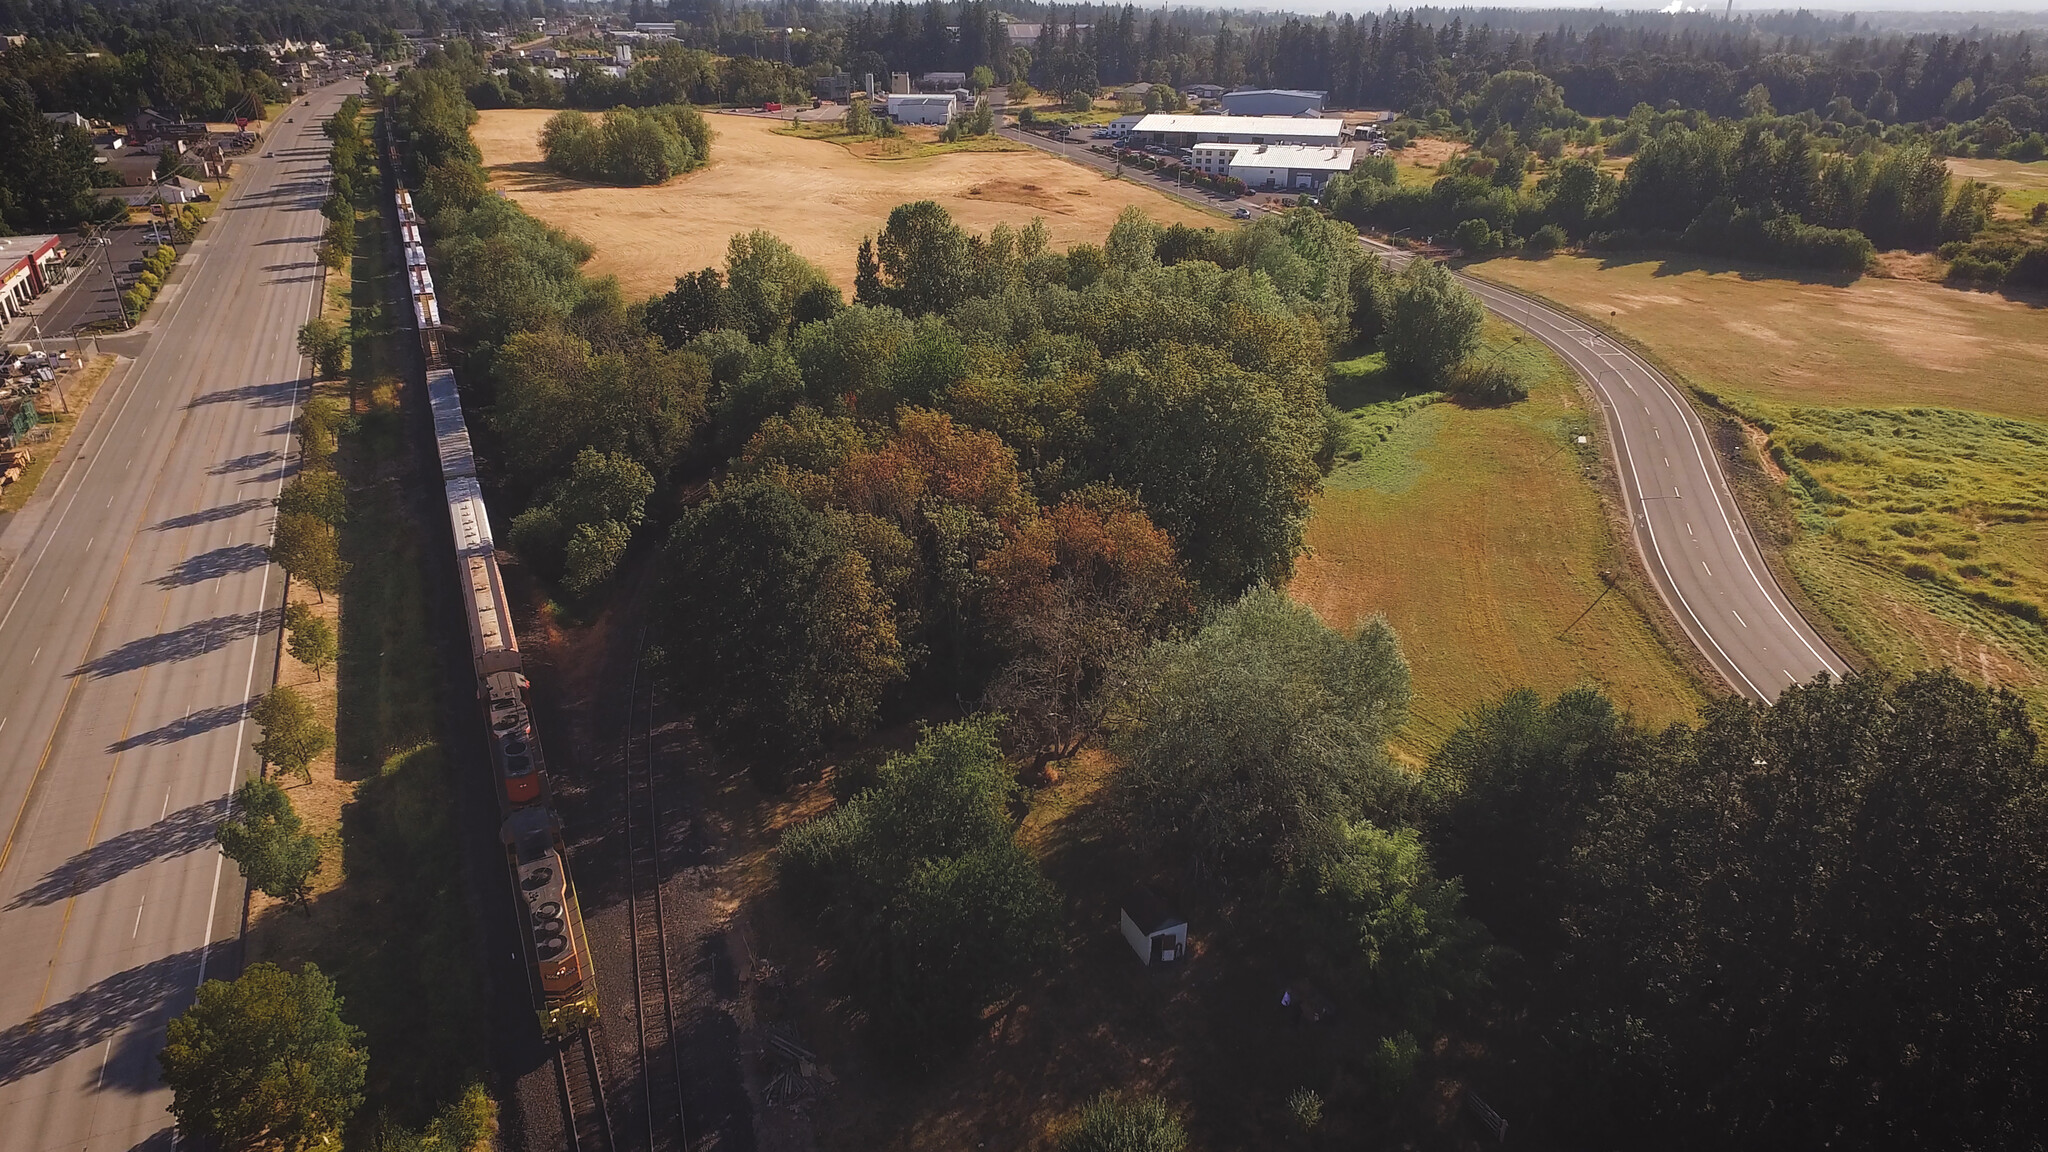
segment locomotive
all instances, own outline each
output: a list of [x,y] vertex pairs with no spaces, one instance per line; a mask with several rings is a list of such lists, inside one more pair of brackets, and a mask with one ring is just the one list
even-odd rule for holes
[[454,372],[446,366],[444,333],[416,212],[409,191],[398,188],[395,197],[417,332],[427,366],[426,387],[454,547],[480,719],[488,735],[493,784],[510,879],[525,921],[520,937],[540,1027],[550,1038],[569,1035],[595,1021],[597,1014],[595,975],[531,704],[505,586],[501,575]]

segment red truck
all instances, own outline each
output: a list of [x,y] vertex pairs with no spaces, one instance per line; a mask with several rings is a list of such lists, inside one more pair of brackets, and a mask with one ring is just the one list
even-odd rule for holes
[[770,101],[763,104],[762,109],[765,112],[778,112],[783,110],[783,106],[780,102]]

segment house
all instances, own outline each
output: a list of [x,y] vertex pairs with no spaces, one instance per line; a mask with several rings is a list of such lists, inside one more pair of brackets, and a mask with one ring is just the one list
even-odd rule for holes
[[1114,99],[1120,102],[1131,102],[1142,105],[1150,93],[1152,85],[1145,83],[1134,83],[1116,89],[1112,95]]
[[1221,94],[1220,100],[1225,113],[1229,115],[1256,116],[1294,116],[1304,113],[1321,114],[1326,93],[1321,91],[1274,89],[1245,89]]
[[1190,164],[1196,172],[1207,175],[1235,177],[1254,190],[1320,190],[1332,175],[1351,170],[1356,155],[1353,147],[1332,147],[1285,144],[1204,143],[1193,146]]
[[63,261],[65,253],[59,246],[60,237],[54,234],[0,238],[0,324],[13,319],[50,285],[49,266]]
[[1219,99],[1226,91],[1222,86],[1207,84],[1191,84],[1182,88],[1181,93],[1189,99],[1198,101]]
[[918,90],[928,93],[949,93],[956,89],[964,88],[967,84],[967,72],[953,72],[935,71],[926,73],[918,79]]
[[1169,912],[1163,900],[1149,888],[1141,884],[1133,887],[1123,901],[1121,923],[1124,936],[1143,963],[1148,965],[1172,963],[1185,957],[1187,929],[1185,920]]
[[1137,143],[1185,148],[1204,143],[1293,144],[1334,147],[1342,142],[1344,126],[1340,120],[1306,119],[1279,117],[1152,114],[1141,119],[1130,134]]
[[42,114],[45,119],[57,124],[83,129],[89,129],[89,123],[86,118],[76,112],[46,112]]
[[959,103],[953,94],[890,95],[885,106],[885,113],[898,124],[921,124],[948,125],[959,113]]
[[115,194],[117,198],[132,207],[139,207],[154,203],[179,205],[210,199],[202,184],[187,177],[172,177],[159,184],[125,189]]
[[142,187],[154,184],[160,157],[141,152],[125,152],[104,157],[104,162],[108,169],[114,173],[123,187]]

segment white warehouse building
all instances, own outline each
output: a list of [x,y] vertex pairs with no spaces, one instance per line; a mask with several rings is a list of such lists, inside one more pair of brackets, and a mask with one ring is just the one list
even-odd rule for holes
[[1212,176],[1229,176],[1243,181],[1248,188],[1256,190],[1320,190],[1332,175],[1351,170],[1356,152],[1352,147],[1330,147],[1289,144],[1246,144],[1212,143],[1196,145],[1192,150],[1192,166],[1197,172]]
[[884,111],[892,120],[900,124],[922,124],[949,125],[958,113],[958,101],[953,94],[936,94],[922,95],[890,94]]
[[1293,144],[1331,148],[1341,146],[1345,126],[1341,120],[1303,117],[1279,117],[1154,114],[1143,117],[1132,129],[1130,138],[1139,143],[1185,148],[1204,143]]

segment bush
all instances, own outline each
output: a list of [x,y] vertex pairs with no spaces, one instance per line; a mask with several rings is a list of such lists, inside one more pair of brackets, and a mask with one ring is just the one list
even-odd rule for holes
[[136,286],[147,291],[152,295],[161,287],[161,279],[157,274],[149,271],[144,271],[137,277]]
[[1483,406],[1502,406],[1528,399],[1529,386],[1516,370],[1494,361],[1482,365],[1464,365],[1454,372],[1446,388],[1451,394],[1470,403]]
[[1530,251],[1542,254],[1553,252],[1566,245],[1567,238],[1562,228],[1555,224],[1546,224],[1531,235],[1526,245]]
[[[2004,280],[2005,285],[2032,288],[2048,288],[2048,245],[2037,245],[2027,249],[2013,260],[2006,270]],[[2036,205],[2036,216],[2042,215],[2039,210],[2048,204]]]
[[1959,253],[1950,263],[1947,272],[1948,278],[1996,284],[2004,280],[2008,272],[2007,267],[1995,260],[1984,258],[1969,252]]
[[1186,1147],[1186,1134],[1179,1119],[1161,1099],[1149,1096],[1125,1097],[1111,1091],[1097,1097],[1081,1109],[1077,1124],[1060,1143],[1061,1152],[1179,1152]]
[[1453,232],[1457,247],[1469,254],[1481,254],[1492,250],[1498,246],[1496,234],[1484,219],[1472,218],[1461,221]]

